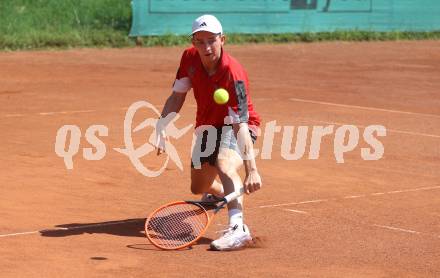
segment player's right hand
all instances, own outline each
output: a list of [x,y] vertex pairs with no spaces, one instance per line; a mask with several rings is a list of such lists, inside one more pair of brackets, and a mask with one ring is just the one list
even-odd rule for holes
[[262,180],[257,170],[251,170],[246,176],[243,183],[246,195],[254,192],[258,190],[262,187]]

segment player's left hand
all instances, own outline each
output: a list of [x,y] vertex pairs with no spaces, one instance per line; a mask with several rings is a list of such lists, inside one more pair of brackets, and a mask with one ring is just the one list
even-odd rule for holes
[[163,123],[162,119],[159,119],[156,125],[155,132],[155,145],[154,145],[157,150],[157,155],[159,155],[165,152],[165,143],[167,139],[166,133],[165,130],[165,126]]
[[262,187],[262,181],[260,176],[257,170],[252,170],[254,171],[250,171],[246,176],[244,180],[244,185],[245,193],[248,194],[252,193],[258,190]]

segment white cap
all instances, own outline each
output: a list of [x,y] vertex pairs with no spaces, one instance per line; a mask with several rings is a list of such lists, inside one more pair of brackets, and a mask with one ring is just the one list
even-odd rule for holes
[[222,26],[218,19],[215,16],[211,15],[204,15],[199,17],[193,22],[192,27],[192,34],[193,34],[200,31],[205,31],[216,34],[223,33]]

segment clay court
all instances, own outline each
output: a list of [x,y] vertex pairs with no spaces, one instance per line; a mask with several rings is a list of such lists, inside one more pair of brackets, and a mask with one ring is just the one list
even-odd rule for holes
[[[170,252],[157,250],[144,236],[143,227],[146,216],[155,208],[173,200],[194,199],[189,190],[191,131],[174,142],[184,166],[183,172],[171,160],[160,177],[145,177],[138,172],[127,157],[112,148],[124,148],[124,119],[128,106],[137,101],[148,101],[160,110],[169,93],[183,48],[85,49],[60,51],[0,52],[0,170],[0,268],[3,277],[164,277],[212,277],[439,277],[440,270],[440,43],[436,41],[411,42],[325,43],[301,44],[227,46],[228,51],[245,66],[250,76],[253,102],[265,123],[276,120],[279,126],[329,126],[355,125],[360,131],[359,146],[344,155],[345,163],[337,163],[334,154],[334,133],[323,138],[318,159],[309,159],[310,133],[304,158],[288,161],[281,156],[281,133],[276,133],[271,159],[256,159],[265,185],[262,190],[246,198],[245,216],[253,234],[263,240],[265,244],[229,253],[208,251],[209,243],[226,224],[225,211],[219,216],[201,241],[191,249]],[[79,152],[73,158],[73,170],[67,170],[62,158],[56,155],[54,146],[57,130],[64,125],[77,125],[82,133]],[[368,147],[361,134],[370,124],[386,126],[386,137],[377,137],[384,147],[384,155],[380,160],[364,161],[360,149]],[[84,135],[89,126],[98,124],[108,127],[108,136],[99,137],[106,145],[106,157],[97,161],[85,160],[82,154],[83,148],[91,148]],[[190,92],[176,126],[182,128],[194,122],[195,102]],[[159,169],[166,159],[151,153],[141,159],[148,169]],[[132,135],[136,146],[144,144],[153,130],[148,128]],[[153,113],[147,109],[139,111],[133,121],[138,124]],[[255,148],[261,148],[263,140],[258,140]]]

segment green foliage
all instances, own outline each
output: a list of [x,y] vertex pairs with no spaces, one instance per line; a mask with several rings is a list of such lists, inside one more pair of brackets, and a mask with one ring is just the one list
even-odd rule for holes
[[135,43],[127,37],[131,22],[131,9],[129,0],[23,0],[5,1],[1,0],[0,5],[0,49],[22,49],[56,47],[95,46],[112,46],[119,47],[132,45]]
[[16,0],[12,1],[0,1],[0,8],[1,13],[0,22],[0,31],[8,34],[13,33],[25,33],[30,29],[44,30],[54,32],[63,32],[75,29],[80,29],[85,27],[94,29],[109,28],[116,30],[125,31],[129,29],[131,21],[131,9],[129,0]]

